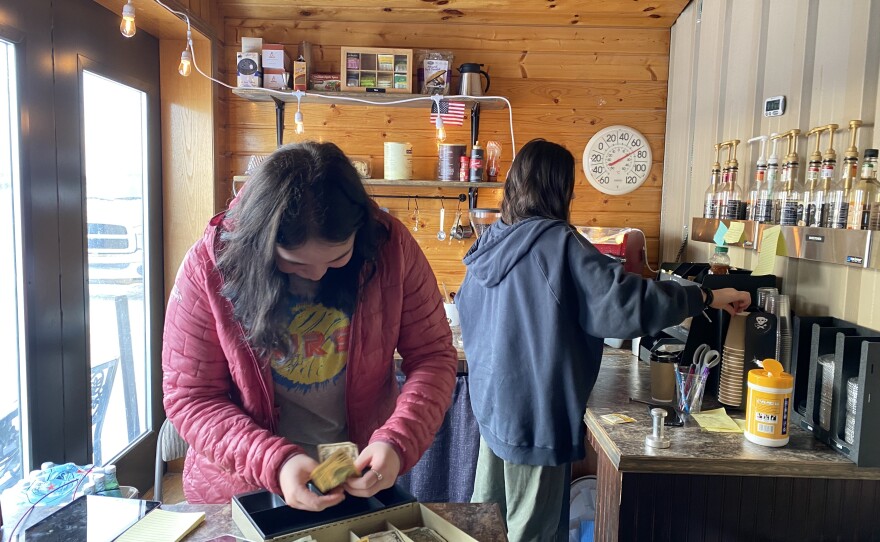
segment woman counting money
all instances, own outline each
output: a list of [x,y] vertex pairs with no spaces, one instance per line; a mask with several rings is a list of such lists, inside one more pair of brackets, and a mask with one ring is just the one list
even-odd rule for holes
[[[265,160],[227,211],[213,218],[181,264],[168,304],[163,345],[164,405],[169,418],[189,445],[183,477],[185,496],[190,503],[227,503],[233,495],[263,488],[283,496],[289,506],[315,512],[342,502],[345,492],[365,498],[393,485],[397,477],[411,468],[430,445],[451,401],[457,361],[436,280],[422,252],[403,224],[379,209],[367,194],[355,169],[337,146],[310,142],[282,147]],[[317,457],[316,446],[352,440],[361,449],[354,463],[357,471],[366,473],[319,497],[307,488]],[[399,392],[392,354],[400,352],[406,382]]]

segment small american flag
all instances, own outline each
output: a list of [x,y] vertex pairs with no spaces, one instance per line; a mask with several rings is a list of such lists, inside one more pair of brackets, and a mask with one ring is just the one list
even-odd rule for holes
[[[439,105],[440,109],[439,113],[445,125],[450,125],[459,126],[463,125],[466,104],[463,102],[457,102],[445,100],[440,100]],[[430,121],[433,126],[436,123],[437,113],[437,104],[433,103],[430,117]]]

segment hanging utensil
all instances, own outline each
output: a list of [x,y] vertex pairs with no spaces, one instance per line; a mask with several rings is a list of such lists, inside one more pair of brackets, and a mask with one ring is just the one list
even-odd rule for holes
[[439,222],[439,230],[437,234],[437,240],[441,241],[445,240],[447,235],[445,231],[445,207],[441,198],[441,204]]
[[416,197],[415,200],[415,208],[414,212],[415,224],[413,228],[414,233],[419,231],[420,212],[419,207],[418,197]]

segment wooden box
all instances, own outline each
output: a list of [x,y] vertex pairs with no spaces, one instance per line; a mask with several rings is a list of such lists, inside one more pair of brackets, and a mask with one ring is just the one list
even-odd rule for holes
[[341,47],[341,91],[364,92],[370,89],[381,89],[380,92],[393,93],[411,93],[413,84],[413,58],[412,49],[369,48],[363,47]]

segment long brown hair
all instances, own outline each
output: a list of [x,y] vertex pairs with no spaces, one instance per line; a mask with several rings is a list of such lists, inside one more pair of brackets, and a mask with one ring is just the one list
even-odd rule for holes
[[528,142],[516,155],[505,183],[503,200],[501,205],[502,219],[506,224],[512,224],[531,217],[541,217],[569,221],[570,207],[574,189],[574,159],[571,153],[560,145],[541,139],[535,139]]
[[330,268],[320,281],[316,301],[352,313],[357,305],[363,269],[366,283],[373,276],[381,244],[388,238],[388,230],[376,219],[380,210],[369,197],[356,170],[341,150],[332,143],[305,142],[282,147],[269,156],[251,176],[237,203],[226,214],[231,226],[221,237],[223,244],[218,257],[218,268],[224,279],[223,294],[232,302],[235,317],[244,325],[250,344],[263,353],[277,352],[288,358],[292,349],[287,326],[288,277],[277,269],[275,262],[276,244],[291,250],[313,239],[338,244],[355,235],[353,252],[350,262],[342,268]]

